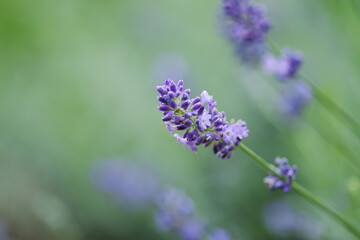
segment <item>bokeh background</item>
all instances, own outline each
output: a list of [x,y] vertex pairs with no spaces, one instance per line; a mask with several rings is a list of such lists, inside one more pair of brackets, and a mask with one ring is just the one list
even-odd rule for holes
[[[294,193],[271,192],[261,183],[265,173],[238,150],[230,160],[221,160],[215,157],[210,149],[200,148],[198,154],[191,153],[178,144],[165,128],[158,110],[155,86],[160,85],[167,77],[182,78],[194,97],[206,89],[230,118],[241,118],[247,122],[251,133],[245,143],[270,162],[277,156],[284,156],[299,167],[298,181],[360,226],[360,180],[354,169],[334,146],[325,141],[323,133],[348,147],[360,159],[359,142],[346,127],[313,101],[307,107],[302,116],[290,122],[284,122],[274,108],[277,98],[276,81],[262,73],[242,66],[222,32],[219,17],[221,13],[220,1],[160,0],[148,1],[120,0],[98,1],[71,0],[35,1],[1,0],[0,6],[0,239],[28,240],[74,239],[178,239],[175,235],[159,232],[155,227],[152,207],[137,209],[118,203],[110,196],[95,188],[90,174],[94,164],[113,159],[125,159],[150,172],[164,184],[180,188],[194,201],[197,211],[209,224],[226,229],[234,239],[353,239],[342,227]],[[269,35],[282,46],[290,46],[303,52],[305,59],[304,68],[327,94],[358,118],[360,98],[360,13],[355,1],[326,0],[312,1],[258,0],[266,5],[274,26]]]

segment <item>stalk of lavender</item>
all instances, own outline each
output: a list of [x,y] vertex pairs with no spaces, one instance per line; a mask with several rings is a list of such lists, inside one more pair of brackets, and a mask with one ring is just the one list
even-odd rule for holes
[[[350,232],[360,239],[360,234],[359,227],[357,227],[352,223],[346,219],[343,215],[338,212],[324,203],[313,195],[306,189],[297,183],[292,181],[291,185],[292,189],[296,192],[302,197],[317,207],[318,207],[334,218],[346,228]],[[274,175],[282,179],[285,177],[280,174],[276,169],[265,160],[249,148],[242,143],[240,143],[239,148],[249,156],[253,160],[266,171],[270,172]]]
[[285,192],[289,191],[291,187],[300,195],[310,202],[324,211],[337,220],[352,233],[356,236],[360,238],[360,232],[355,226],[339,213],[325,204],[300,185],[294,182],[297,170],[296,166],[291,167],[286,159],[276,158],[276,163],[279,167],[274,167],[239,141],[248,136],[249,132],[245,122],[240,120],[238,122],[230,124],[226,120],[224,112],[219,113],[215,107],[216,103],[210,95],[205,91],[198,97],[190,100],[190,89],[183,91],[183,81],[180,80],[177,84],[171,79],[167,79],[163,86],[158,86],[157,90],[161,95],[157,98],[160,102],[158,109],[163,112],[163,120],[166,124],[166,128],[173,134],[174,131],[185,131],[182,138],[179,134],[174,134],[179,143],[193,152],[197,152],[197,145],[203,145],[206,147],[213,144],[213,150],[216,155],[221,158],[230,158],[233,150],[237,147],[244,151],[249,157],[265,170],[269,172],[269,176],[264,179],[264,183],[268,185],[270,189],[281,189]]

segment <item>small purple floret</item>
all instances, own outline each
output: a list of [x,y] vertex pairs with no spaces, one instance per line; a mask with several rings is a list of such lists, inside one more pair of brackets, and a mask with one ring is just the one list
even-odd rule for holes
[[275,162],[277,166],[276,170],[278,174],[284,178],[283,180],[274,174],[270,173],[269,172],[269,176],[264,179],[264,183],[272,190],[278,189],[282,189],[285,193],[289,192],[291,188],[291,184],[294,179],[295,179],[297,171],[297,165],[291,166],[288,164],[288,160],[286,158],[282,158],[276,157]]

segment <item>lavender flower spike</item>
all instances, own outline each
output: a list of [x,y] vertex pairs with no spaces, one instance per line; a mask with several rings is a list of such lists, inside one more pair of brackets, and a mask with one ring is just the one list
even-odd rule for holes
[[221,158],[230,158],[233,150],[239,144],[242,139],[248,137],[249,131],[245,122],[239,119],[235,124],[230,124],[226,119],[224,112],[220,112],[214,107],[217,105],[213,98],[204,90],[200,96],[190,100],[190,89],[183,90],[183,80],[176,83],[171,79],[167,79],[163,86],[158,86],[157,89],[160,94],[158,98],[160,102],[158,109],[163,112],[164,116],[162,119],[166,124],[166,128],[173,134],[174,131],[184,131],[182,137],[179,133],[174,134],[178,142],[186,148],[193,152],[197,152],[197,146],[200,145],[208,146],[213,144],[213,150],[216,155]]
[[277,157],[275,160],[276,166],[277,164],[277,168],[276,170],[278,174],[284,178],[284,180],[279,178],[279,177],[269,172],[269,176],[264,179],[264,183],[272,190],[279,189],[283,189],[283,193],[284,191],[286,193],[290,191],[292,182],[295,178],[297,171],[297,166],[295,165],[291,167],[288,163],[288,159],[284,158]]
[[270,22],[266,16],[266,9],[261,6],[252,4],[249,0],[223,0],[223,9],[227,34],[232,42],[233,42],[236,50],[244,62],[249,62],[258,61],[266,49],[263,40],[271,25]]

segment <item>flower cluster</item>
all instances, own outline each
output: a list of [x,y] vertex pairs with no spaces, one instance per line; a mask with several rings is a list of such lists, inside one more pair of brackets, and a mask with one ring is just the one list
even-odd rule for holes
[[297,73],[301,66],[303,59],[301,52],[293,51],[287,48],[282,51],[282,55],[276,58],[273,54],[269,53],[264,54],[263,58],[262,59],[262,64],[263,68],[267,73],[271,75],[275,75],[280,81],[285,81],[295,77]]
[[195,215],[195,210],[194,206],[193,201],[180,190],[175,188],[170,188],[163,192],[157,202],[158,209],[155,218],[157,226],[160,230],[165,231],[169,231],[173,232],[179,236],[183,240],[197,240],[206,238],[212,240],[230,240],[228,233],[222,229],[213,229],[208,232],[205,225],[204,221],[198,220]]
[[234,43],[236,50],[244,62],[257,62],[265,50],[265,46],[263,42],[264,37],[270,28],[271,24],[266,15],[266,9],[262,6],[253,4],[248,0],[223,0],[223,9],[226,20],[226,26],[227,34],[232,42]]
[[242,139],[248,136],[249,132],[245,122],[241,120],[231,124],[227,121],[224,112],[219,112],[216,108],[217,104],[209,94],[205,91],[201,92],[201,97],[197,97],[193,99],[190,98],[190,89],[183,90],[183,81],[179,80],[177,84],[171,79],[167,79],[163,86],[157,86],[157,90],[161,95],[157,98],[161,103],[157,108],[163,112],[164,117],[162,119],[166,124],[166,128],[173,134],[174,131],[184,131],[184,135],[174,134],[178,142],[193,152],[197,152],[197,146],[200,145],[208,146],[212,144],[214,153],[221,158],[230,158],[234,147],[238,145]]
[[279,175],[283,177],[283,179],[281,179],[277,176],[275,174],[269,173],[269,176],[264,179],[264,183],[272,190],[279,189],[283,189],[283,192],[289,192],[291,188],[291,184],[292,182],[295,178],[297,170],[297,166],[295,165],[291,167],[288,163],[288,161],[286,158],[282,158],[276,157],[275,162],[277,166],[276,170]]

